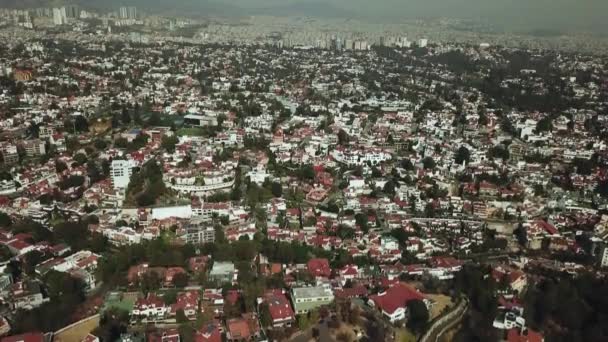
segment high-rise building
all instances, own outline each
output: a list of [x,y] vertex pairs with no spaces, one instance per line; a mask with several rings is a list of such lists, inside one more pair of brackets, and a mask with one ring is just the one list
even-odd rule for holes
[[70,5],[65,7],[66,11],[66,17],[76,19],[74,18],[79,18],[80,14],[80,12],[78,6],[74,5]]
[[128,7],[124,6],[119,8],[119,17],[122,19],[136,19],[137,17],[137,8],[133,6]]
[[119,17],[122,19],[127,19],[128,17],[128,8],[123,6],[124,7],[120,7],[119,12]]
[[62,19],[62,23],[65,24],[67,23],[67,12],[66,7],[62,7],[60,8],[60,12]]
[[136,165],[134,161],[130,160],[113,160],[111,164],[111,171],[110,173],[112,181],[112,184],[115,189],[123,189],[127,187],[129,183],[133,170]]
[[53,21],[54,25],[61,25],[64,23],[61,11],[61,9],[57,8],[53,8]]
[[128,8],[128,19],[137,19],[137,8],[133,6],[129,7]]

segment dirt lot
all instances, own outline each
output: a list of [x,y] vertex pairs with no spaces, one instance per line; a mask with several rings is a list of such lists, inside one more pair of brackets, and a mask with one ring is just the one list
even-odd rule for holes
[[437,294],[431,294],[427,295],[428,298],[433,300],[435,304],[433,306],[431,309],[430,316],[430,320],[431,320],[440,315],[446,307],[450,307],[454,304],[449,296]]
[[90,318],[77,323],[67,328],[56,333],[53,340],[56,342],[80,342],[85,337],[92,331],[99,326],[100,320],[100,315],[95,315]]

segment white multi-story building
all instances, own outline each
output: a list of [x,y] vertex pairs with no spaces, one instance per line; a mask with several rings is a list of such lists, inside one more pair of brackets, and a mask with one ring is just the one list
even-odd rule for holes
[[66,12],[65,7],[61,8],[53,8],[53,24],[57,26],[66,24],[67,20],[67,16]]
[[36,139],[34,140],[29,140],[24,142],[24,146],[26,153],[27,157],[33,157],[43,155],[46,153],[46,143],[40,139]]
[[110,173],[112,181],[113,186],[116,190],[118,188],[123,189],[127,187],[129,183],[133,170],[133,168],[137,166],[133,160],[113,160],[111,166],[111,171]]
[[122,19],[127,19],[128,17],[128,8],[124,6],[119,8],[119,17]]
[[608,246],[606,246],[602,247],[599,257],[600,256],[599,261],[600,259],[600,266],[603,267],[607,267],[608,265]]
[[122,227],[116,230],[110,229],[105,229],[102,234],[107,237],[110,243],[121,246],[122,245],[128,245],[141,243],[142,235],[129,227]]
[[186,243],[201,244],[211,243],[215,242],[215,230],[213,226],[207,225],[201,221],[195,221],[190,224],[186,229],[185,234],[183,237]]

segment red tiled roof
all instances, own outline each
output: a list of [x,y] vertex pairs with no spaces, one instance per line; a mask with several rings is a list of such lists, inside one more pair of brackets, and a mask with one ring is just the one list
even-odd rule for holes
[[360,285],[350,288],[345,288],[338,290],[335,291],[335,296],[339,298],[353,298],[362,297],[366,295],[367,295],[368,291],[366,287],[362,285]]
[[401,283],[400,283],[390,288],[383,294],[370,296],[370,298],[375,304],[377,306],[385,312],[389,314],[393,314],[398,309],[406,306],[409,301],[414,300],[421,300],[424,298],[422,294],[411,286]]
[[284,294],[278,291],[269,291],[266,295],[266,301],[268,304],[270,315],[273,321],[291,319],[295,318],[293,310],[288,300]]
[[507,334],[507,342],[541,342],[544,340],[543,335],[533,330],[529,329],[527,331],[521,332],[517,329],[510,329]]
[[244,319],[240,318],[234,318],[236,319],[231,319],[226,322],[227,329],[232,339],[247,340],[251,337],[251,331],[250,331],[248,322]]
[[317,259],[312,259],[308,262],[307,266],[308,270],[314,278],[315,277],[329,277],[331,274],[331,268],[330,268],[328,260],[323,258],[315,258]]
[[222,342],[220,330],[218,325],[214,323],[210,323],[204,325],[201,329],[196,332],[194,338],[194,342]]
[[42,333],[38,333],[30,332],[31,333],[26,333],[24,334],[11,336],[2,338],[0,342],[43,342],[44,340],[44,336]]

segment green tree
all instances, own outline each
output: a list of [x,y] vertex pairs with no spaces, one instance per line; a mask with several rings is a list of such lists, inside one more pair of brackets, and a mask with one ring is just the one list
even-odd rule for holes
[[164,135],[161,142],[161,146],[170,153],[171,153],[175,152],[175,148],[177,143],[178,143],[178,139],[177,136],[173,135],[172,136]]
[[182,288],[188,286],[189,280],[189,276],[185,273],[177,273],[173,278],[173,283],[175,287]]
[[422,162],[424,169],[434,169],[436,165],[435,161],[430,157],[426,157],[422,159]]
[[176,303],[177,301],[178,291],[176,290],[170,290],[166,292],[165,292],[163,296],[163,300],[166,305],[170,305]]
[[463,164],[463,162],[468,164],[470,160],[470,152],[465,146],[461,146],[457,151],[455,157],[455,163],[461,165]]
[[179,324],[188,322],[189,320],[185,314],[184,310],[182,309],[178,309],[176,312],[176,320]]
[[425,304],[422,300],[415,299],[411,300],[407,303],[408,314],[409,312],[409,318],[407,324],[408,328],[414,332],[419,333],[423,332],[428,322],[429,318],[429,313],[427,308]]
[[278,198],[282,196],[282,187],[281,183],[277,182],[273,182],[271,186],[271,189],[273,196]]

